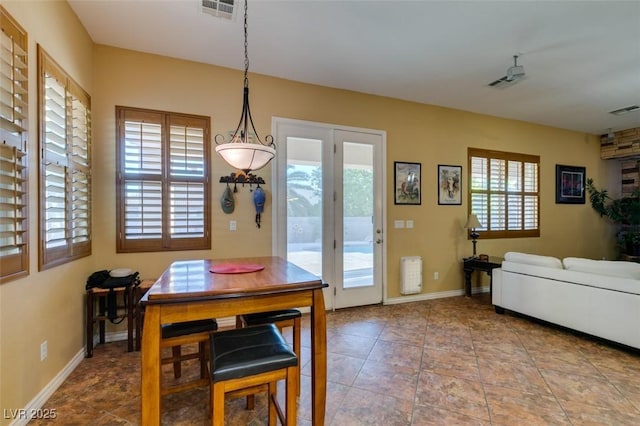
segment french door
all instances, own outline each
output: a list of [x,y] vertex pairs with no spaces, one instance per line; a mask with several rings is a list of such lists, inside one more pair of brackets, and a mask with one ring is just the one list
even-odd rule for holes
[[283,119],[274,119],[274,131],[278,151],[274,173],[277,183],[274,187],[274,252],[320,277],[331,286],[325,290],[325,300],[328,308],[340,308],[378,303],[382,301],[383,288],[384,242],[383,223],[384,205],[383,170],[384,132],[349,128]]

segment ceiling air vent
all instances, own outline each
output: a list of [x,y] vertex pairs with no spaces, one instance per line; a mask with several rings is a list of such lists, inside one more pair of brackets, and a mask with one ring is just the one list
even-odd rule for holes
[[623,115],[630,112],[635,111],[640,109],[640,106],[636,105],[631,105],[633,106],[629,106],[608,112],[615,115]]
[[201,3],[203,12],[214,16],[231,20],[233,19],[235,10],[235,0],[202,0]]

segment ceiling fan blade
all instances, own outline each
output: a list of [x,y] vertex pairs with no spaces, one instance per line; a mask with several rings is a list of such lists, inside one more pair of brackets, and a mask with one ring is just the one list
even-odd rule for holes
[[488,86],[490,86],[492,87],[500,84],[504,82],[508,82],[509,81],[507,76],[504,76],[488,84]]

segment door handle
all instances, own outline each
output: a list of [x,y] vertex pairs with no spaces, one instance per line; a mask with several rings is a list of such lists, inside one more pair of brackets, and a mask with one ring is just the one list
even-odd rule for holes
[[383,240],[379,238],[379,239],[376,240],[376,244],[380,244],[384,241]]

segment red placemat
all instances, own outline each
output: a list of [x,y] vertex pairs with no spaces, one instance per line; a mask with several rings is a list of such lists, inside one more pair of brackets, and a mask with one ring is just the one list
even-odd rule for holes
[[235,274],[255,272],[263,270],[265,266],[260,264],[231,263],[220,263],[222,264],[213,265],[210,270],[210,272],[222,274]]

